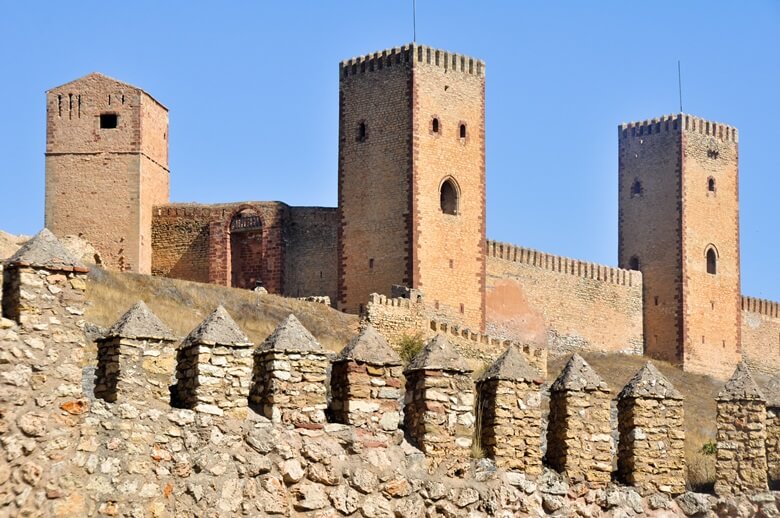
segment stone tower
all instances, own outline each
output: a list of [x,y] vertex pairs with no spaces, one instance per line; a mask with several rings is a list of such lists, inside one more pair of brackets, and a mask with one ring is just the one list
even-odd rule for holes
[[168,113],[166,108],[140,88],[95,73],[47,91],[46,194],[45,219],[47,227],[58,236],[81,235],[97,249],[108,268],[146,273],[151,272],[151,230],[152,206],[169,202],[168,133]]
[[685,370],[728,377],[740,360],[740,282],[738,188],[738,134],[736,128],[683,114],[619,126],[619,265],[624,268],[637,269],[643,273],[643,289],[645,352],[651,356],[681,364]]
[[339,308],[358,313],[372,292],[389,295],[393,284],[422,290],[429,306],[438,310],[440,315],[480,329],[484,324],[485,260],[485,144],[484,140],[485,64],[477,59],[413,44],[341,62],[340,69],[339,158]]

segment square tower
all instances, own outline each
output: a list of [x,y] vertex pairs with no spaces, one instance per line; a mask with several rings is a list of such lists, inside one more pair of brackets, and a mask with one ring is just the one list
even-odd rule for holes
[[641,122],[625,124],[619,127],[619,266],[642,271],[644,287],[643,293],[645,350],[648,355],[683,365],[684,370],[716,375],[727,379],[741,358],[738,178],[738,134],[735,128],[688,115],[680,114]]
[[45,225],[58,236],[81,235],[97,249],[105,266],[112,269],[145,273],[151,273],[151,230],[152,206],[169,202],[168,133],[168,110],[140,88],[94,73],[47,91],[46,193],[45,212]]
[[480,329],[484,326],[485,258],[485,143],[484,139],[485,105],[485,65],[481,60],[413,44],[341,62],[340,71],[339,156],[339,308],[357,313],[372,292],[389,295],[393,284],[403,285],[423,291],[428,305],[441,316]]

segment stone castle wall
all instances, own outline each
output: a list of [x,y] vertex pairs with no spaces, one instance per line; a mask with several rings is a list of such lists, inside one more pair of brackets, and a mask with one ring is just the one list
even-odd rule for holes
[[[115,269],[149,273],[151,269],[151,212],[154,205],[169,202],[169,179],[167,145],[168,117],[167,109],[142,90],[98,74],[91,74],[83,78],[50,90],[47,94],[46,175],[46,224],[56,235],[81,235],[100,252],[105,265]],[[103,114],[117,115],[116,128],[101,128],[100,121]]]
[[741,296],[741,319],[742,353],[743,359],[754,372],[760,372],[771,375],[777,373],[780,368],[780,330],[780,303],[751,297]]
[[529,340],[548,344],[552,353],[568,352],[580,349],[633,354],[643,354],[643,333],[642,276],[640,272],[620,269],[558,256],[494,241],[487,241],[487,329],[489,333],[521,341]]
[[289,219],[286,225],[286,247],[284,271],[284,294],[292,297],[315,296],[328,296],[332,302],[337,300],[338,273],[338,254],[337,250],[338,232],[338,212],[336,208],[311,207],[289,207]]
[[[390,298],[383,295],[372,294],[363,315],[364,320],[379,330],[394,347],[398,348],[403,340],[410,339],[426,340],[438,334],[442,334],[467,358],[480,361],[484,364],[491,362],[509,345],[516,342],[512,340],[474,331],[458,324],[449,322],[429,308],[424,301],[407,298]],[[543,373],[547,373],[547,363],[548,349],[545,345],[521,341],[520,345],[529,363]]]

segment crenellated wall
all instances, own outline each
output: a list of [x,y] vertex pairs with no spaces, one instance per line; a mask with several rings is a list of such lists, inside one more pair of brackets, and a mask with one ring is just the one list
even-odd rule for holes
[[496,241],[486,241],[487,263],[487,331],[492,334],[517,340],[547,343],[553,354],[578,350],[590,350],[639,354],[643,353],[642,286],[642,273],[568,258]]
[[774,374],[780,370],[780,303],[751,297],[741,296],[741,320],[742,354],[743,359],[750,367],[754,371],[770,374]]

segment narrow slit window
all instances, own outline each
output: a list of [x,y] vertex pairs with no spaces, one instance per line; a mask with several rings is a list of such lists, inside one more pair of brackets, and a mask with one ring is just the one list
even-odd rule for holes
[[713,275],[717,275],[717,254],[714,248],[711,247],[707,250],[706,255],[706,265],[707,273]]
[[118,115],[114,113],[101,113],[100,116],[100,129],[114,129],[118,127]]
[[708,177],[707,187],[708,185],[708,191],[714,193],[716,192],[716,182],[714,178],[710,177],[709,179]]
[[632,256],[629,261],[629,269],[632,270],[637,270],[637,272],[640,268],[640,262],[638,256]]
[[464,124],[460,124],[459,129],[459,138],[464,139],[466,138],[466,125]]
[[367,130],[365,122],[360,122],[358,126],[357,139],[360,143],[361,142],[365,141],[367,134]]
[[62,115],[62,95],[59,95],[57,96],[58,100],[58,116],[61,117]]
[[439,119],[434,117],[432,120],[432,132],[435,133],[439,133],[440,129],[440,126]]
[[633,183],[631,187],[631,197],[637,197],[642,195],[643,193],[643,189],[642,184],[638,179],[633,182]]

